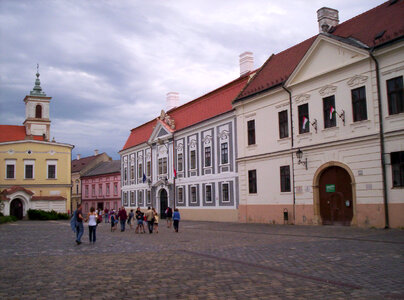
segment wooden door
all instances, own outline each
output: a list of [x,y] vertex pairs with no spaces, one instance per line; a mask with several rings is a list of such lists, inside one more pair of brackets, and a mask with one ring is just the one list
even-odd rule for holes
[[319,183],[320,195],[320,213],[323,225],[344,225],[349,226],[353,217],[352,194],[352,184],[351,178],[347,171],[339,167],[334,166],[326,169],[321,175]]
[[15,199],[11,202],[10,207],[10,215],[13,216],[17,217],[17,219],[21,220],[23,217],[23,205],[21,200],[19,199]]
[[168,198],[167,191],[164,189],[162,189],[160,193],[160,218],[165,220],[166,216],[165,212],[168,206]]

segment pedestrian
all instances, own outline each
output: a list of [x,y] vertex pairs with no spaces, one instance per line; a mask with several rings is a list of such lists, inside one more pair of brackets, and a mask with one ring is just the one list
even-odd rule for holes
[[110,214],[111,229],[111,233],[112,232],[116,230],[117,221],[116,216],[114,211],[112,210]]
[[171,207],[167,207],[166,211],[165,212],[167,219],[166,218],[167,228],[171,228],[172,222],[172,215],[173,211],[172,211]]
[[79,204],[79,206],[77,210],[76,211],[76,217],[75,215],[76,223],[76,241],[77,245],[80,245],[81,243],[81,238],[84,232],[83,221],[84,219],[82,213],[82,204]]
[[109,223],[109,210],[110,209],[106,208],[104,210],[104,215],[105,223]]
[[133,209],[131,209],[129,215],[128,221],[128,225],[130,225],[130,229],[133,229],[133,225],[132,221],[134,218],[134,214]]
[[94,244],[96,240],[96,235],[97,221],[98,217],[94,207],[91,207],[90,209],[90,213],[85,220],[86,223],[88,220],[89,234],[89,238],[90,244],[92,243]]
[[136,217],[137,222],[137,226],[135,230],[135,233],[145,233],[145,229],[143,224],[143,220],[144,216],[143,211],[142,213],[139,206],[136,211],[135,217]]
[[158,232],[158,228],[159,218],[158,214],[155,209],[156,208],[151,209],[153,210],[154,216],[154,230],[157,234]]
[[149,233],[150,234],[154,233],[153,232],[154,219],[154,215],[153,211],[149,205],[147,212],[146,210],[145,216],[147,221],[147,222]]
[[122,207],[120,211],[118,213],[118,217],[120,221],[121,227],[121,232],[124,232],[125,230],[125,224],[127,219],[127,215],[126,211],[124,207]]
[[175,232],[178,232],[179,227],[180,215],[179,211],[176,207],[173,214],[174,228]]

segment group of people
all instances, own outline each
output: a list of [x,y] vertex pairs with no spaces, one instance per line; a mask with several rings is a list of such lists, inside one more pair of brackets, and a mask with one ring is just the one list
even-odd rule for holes
[[[132,209],[128,215],[124,207],[122,207],[116,215],[115,210],[107,211],[109,210],[104,210],[105,223],[111,223],[111,232],[116,230],[118,222],[120,222],[121,232],[125,231],[125,224],[127,223],[132,230],[135,222],[137,226],[136,225],[135,233],[146,233],[144,223],[146,223],[150,234],[154,232],[158,233],[159,216],[155,209],[149,206],[146,212],[142,213],[139,206],[134,214]],[[94,207],[90,207],[90,212],[85,218],[82,211],[82,204],[80,204],[77,210],[73,214],[71,221],[72,230],[76,233],[76,241],[77,245],[81,245],[81,239],[84,232],[84,227],[83,222],[88,222],[89,230],[89,238],[90,244],[94,244],[96,241],[96,230],[98,223],[102,222],[102,215],[100,215],[98,210],[96,211]],[[174,220],[174,231],[178,232],[180,216],[178,209],[174,209],[174,212],[169,206],[165,212],[167,220],[167,228],[171,228],[172,222]]]

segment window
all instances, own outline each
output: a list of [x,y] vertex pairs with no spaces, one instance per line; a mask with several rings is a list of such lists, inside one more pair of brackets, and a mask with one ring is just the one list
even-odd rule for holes
[[192,169],[196,169],[196,151],[194,150],[193,149],[190,153],[190,168]]
[[289,192],[291,191],[290,180],[290,166],[281,166],[280,169],[281,190],[281,192]]
[[143,166],[144,165],[140,164],[138,166],[138,179],[141,180],[143,179]]
[[191,189],[191,203],[196,203],[197,201],[197,190],[195,186],[192,186]]
[[79,184],[76,184],[76,194],[79,194]]
[[364,86],[359,88],[354,89],[351,91],[352,101],[353,117],[353,121],[356,122],[360,121],[367,120],[367,114],[366,95],[366,91]]
[[15,161],[6,161],[6,178],[9,179],[15,179]]
[[255,120],[250,120],[247,122],[248,138],[248,145],[252,145],[255,144]]
[[42,106],[38,104],[37,106],[36,104],[35,114],[35,118],[42,118]]
[[228,162],[228,143],[222,143],[221,146],[221,164],[227,164]]
[[151,191],[149,190],[147,190],[146,197],[147,203],[150,203],[151,205]]
[[130,172],[130,180],[133,180],[135,177],[134,169],[134,165],[132,164],[131,163]]
[[404,187],[404,151],[399,151],[401,152],[392,152],[391,155],[392,177],[393,183],[393,187]]
[[289,137],[288,136],[288,119],[287,110],[283,110],[285,111],[278,112],[279,131],[279,135],[280,139]]
[[222,201],[224,202],[228,202],[230,201],[229,196],[229,184],[227,183],[223,183],[222,186]]
[[[143,190],[139,190],[138,193],[138,202],[143,204]],[[149,203],[150,205],[150,199],[146,199],[148,205]]]
[[98,187],[99,192],[98,195],[101,196],[103,194],[102,189],[102,184],[99,184]]
[[335,97],[333,96],[328,96],[330,97],[323,98],[323,108],[324,124],[324,128],[328,128],[335,127],[336,125],[335,101]]
[[179,153],[177,159],[177,167],[178,171],[183,171],[183,154],[181,153]]
[[249,193],[251,194],[253,194],[257,193],[257,183],[256,170],[250,170],[248,171],[249,187]]
[[123,170],[124,175],[123,173],[124,176],[124,184],[126,184],[127,180],[127,168],[125,163]]
[[35,161],[33,160],[24,160],[25,174],[25,179],[33,179],[34,177],[34,167]]
[[127,193],[125,191],[123,194],[123,205],[126,206],[128,205]]
[[110,192],[110,183],[106,183],[106,195],[109,196]]
[[210,185],[206,185],[205,188],[205,201],[208,202],[212,202],[212,186]]
[[159,170],[159,175],[163,174],[167,174],[167,158],[165,157],[166,158],[161,158],[158,160]]
[[178,189],[178,203],[182,203],[184,202],[183,193],[183,189],[184,188],[180,187]]
[[89,187],[87,184],[85,187],[85,196],[88,197],[89,195]]
[[57,169],[57,161],[52,160],[48,160],[47,163],[47,178],[50,179],[56,179]]
[[92,195],[94,198],[95,194],[95,185],[92,185]]
[[151,176],[151,161],[147,161],[146,170],[146,176]]
[[114,195],[118,195],[118,183],[114,183]]
[[397,114],[400,113],[404,112],[404,105],[403,84],[403,77],[401,76],[388,80],[387,81],[387,85],[388,103],[389,115]]
[[298,107],[299,128],[299,134],[310,132],[309,115],[309,113],[308,104],[304,104],[299,106]]
[[206,147],[205,150],[205,167],[210,167],[211,165],[211,147]]

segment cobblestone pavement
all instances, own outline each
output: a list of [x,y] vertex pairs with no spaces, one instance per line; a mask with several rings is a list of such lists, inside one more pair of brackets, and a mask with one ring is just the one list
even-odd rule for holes
[[82,240],[83,244],[77,246],[68,221],[20,221],[0,226],[0,299],[240,299],[404,299],[404,230],[361,229],[348,227],[314,226],[301,226],[199,222],[181,222],[179,234],[165,227],[161,221],[158,234],[135,234],[133,230],[110,232],[109,224],[101,224],[97,230],[97,241],[95,245],[89,244],[87,226]]

